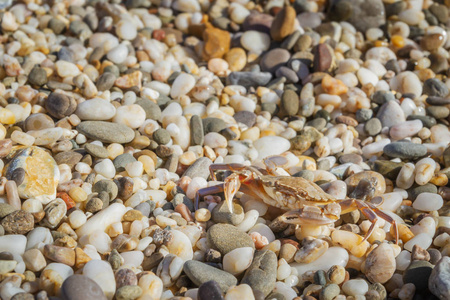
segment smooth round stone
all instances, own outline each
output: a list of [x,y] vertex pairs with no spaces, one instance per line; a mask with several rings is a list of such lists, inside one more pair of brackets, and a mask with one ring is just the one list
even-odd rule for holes
[[227,223],[232,225],[236,225],[241,223],[243,221],[244,217],[244,212],[243,207],[239,205],[234,203],[233,206],[233,212],[229,212],[228,206],[225,201],[224,201],[219,204],[215,206],[211,213],[212,215],[212,220],[216,223]]
[[253,144],[255,148],[258,152],[258,159],[262,159],[269,156],[273,155],[277,155],[281,154],[290,149],[291,145],[288,140],[281,137],[275,136],[267,136],[257,139]]
[[423,193],[419,194],[413,203],[413,208],[423,211],[436,211],[440,209],[443,205],[443,201],[442,196],[438,194],[434,194],[425,192],[426,193]]
[[241,38],[240,39],[241,45],[247,50],[256,53],[260,53],[269,49],[270,45],[270,37],[268,34],[261,32],[253,30],[249,30],[242,34]]
[[282,10],[278,12],[273,21],[270,32],[272,38],[276,41],[281,41],[288,36],[294,31],[294,24],[296,17],[296,13],[295,9],[291,6],[285,6]]
[[401,123],[405,121],[405,115],[402,109],[399,104],[395,101],[389,101],[387,102],[381,106],[377,114],[377,118],[382,122],[383,127],[390,127]]
[[396,140],[400,140],[405,138],[407,137],[411,137],[417,134],[423,127],[423,123],[419,120],[414,120],[410,121],[406,121],[402,123],[395,125],[391,127],[389,133],[392,139]]
[[396,269],[396,262],[393,250],[391,246],[386,243],[379,244],[379,246],[369,253],[365,262],[365,273],[367,278],[373,283],[384,283],[388,281],[393,275]]
[[213,280],[205,282],[199,286],[198,290],[197,299],[200,300],[223,300],[223,294],[220,287],[216,281]]
[[236,122],[244,124],[249,128],[251,128],[256,122],[256,117],[255,113],[247,111],[239,111],[241,112],[236,112],[233,117],[236,121]]
[[254,243],[250,236],[244,232],[243,232],[234,226],[227,224],[216,224],[211,227],[207,233],[207,240],[210,247],[219,251],[224,255],[233,250],[237,248],[249,247],[254,248]]
[[227,78],[227,84],[235,85],[239,85],[243,86],[247,88],[252,87],[264,86],[268,84],[272,77],[272,74],[268,72],[231,72]]
[[152,101],[148,99],[137,99],[136,104],[141,106],[144,110],[146,114],[146,119],[157,120],[161,119],[161,110],[159,106],[155,103]]
[[343,248],[339,247],[331,247],[326,250],[324,254],[312,262],[306,263],[294,263],[290,264],[292,267],[297,269],[298,274],[303,274],[308,271],[317,270],[322,270],[326,271],[334,265],[338,265],[344,267],[348,264],[349,256],[348,251]]
[[254,290],[260,291],[266,296],[272,291],[275,285],[277,273],[277,256],[273,251],[269,250],[262,250],[256,252],[252,263],[241,280],[241,284],[247,284]]
[[77,130],[89,138],[94,140],[98,140],[102,142],[109,143],[116,143],[123,144],[131,142],[134,139],[135,135],[133,130],[127,126],[122,124],[114,123],[99,121],[84,121],[77,126]]
[[392,90],[398,91],[403,94],[414,94],[418,98],[422,93],[422,85],[419,79],[416,74],[410,71],[405,71],[392,78],[389,83]]
[[420,246],[421,248],[428,249],[432,242],[432,237],[430,237],[430,235],[426,233],[421,233],[411,239],[406,243],[405,242],[404,249],[405,249],[409,251],[412,251],[413,246],[416,245]]
[[417,291],[421,291],[426,289],[428,287],[428,283],[431,273],[433,269],[433,265],[431,263],[424,261],[412,261],[408,267],[403,274],[403,281],[406,285],[406,283],[413,283],[416,287]]
[[0,252],[9,252],[13,254],[22,255],[24,254],[26,248],[27,242],[27,237],[23,235],[19,235],[9,234],[11,235],[6,235],[0,236]]
[[55,93],[51,93],[45,102],[45,107],[48,113],[52,116],[59,119],[63,118],[70,115],[74,112],[77,107],[77,103],[75,99],[69,96],[63,94]]
[[260,63],[262,71],[267,72],[275,73],[277,70],[279,68],[287,63],[290,57],[290,54],[288,50],[279,48],[277,48],[267,52],[261,59]]
[[116,108],[112,103],[108,101],[103,99],[97,98],[98,99],[93,99],[85,101],[79,104],[75,112],[75,113],[81,120],[98,121],[104,121],[113,118],[116,113]]
[[76,65],[70,62],[62,60],[60,60],[56,62],[55,67],[57,72],[59,76],[63,78],[68,77],[74,77],[80,74],[81,74],[81,72]]
[[415,159],[426,155],[427,151],[426,147],[421,144],[417,144],[409,142],[395,142],[387,144],[383,149],[384,154],[391,157],[405,159]]
[[49,116],[45,114],[41,113],[36,113],[38,114],[32,114],[24,120],[24,131],[40,130],[49,128],[53,128],[55,124],[54,123],[53,119]]
[[241,274],[243,272],[249,267],[253,259],[254,249],[250,247],[246,247],[242,248],[238,248],[231,251],[224,255],[223,260],[223,269],[229,273],[235,275]]
[[99,260],[92,260],[87,262],[83,269],[83,275],[87,277],[96,282],[101,289],[105,295],[108,300],[112,299],[115,293],[116,287],[116,283],[114,273],[109,263],[105,261]]
[[195,79],[192,75],[185,73],[183,73],[176,77],[176,78],[172,85],[170,95],[173,98],[177,98],[183,95],[185,95],[194,87],[195,83]]
[[210,266],[204,263],[194,260],[190,260],[184,263],[183,269],[185,273],[189,278],[195,285],[199,286],[206,282],[213,280],[219,285],[222,292],[226,292],[231,286],[237,285],[237,279],[232,275],[226,272]]
[[182,232],[177,230],[172,230],[171,232],[173,236],[173,238],[167,245],[168,251],[169,249],[169,253],[173,254],[179,257],[184,261],[187,261],[193,259],[193,251],[191,246],[192,246],[191,242],[188,236]]
[[416,236],[422,233],[427,233],[430,237],[434,237],[436,230],[436,223],[432,217],[425,217],[419,222],[410,228],[411,232]]
[[71,300],[82,300],[91,299],[105,300],[107,299],[99,285],[93,280],[87,276],[75,274],[71,276],[66,279],[61,287],[61,295],[64,299]]
[[14,148],[9,156],[10,160],[4,171],[5,176],[9,181],[16,177],[17,173],[24,171],[23,180],[16,186],[20,197],[24,199],[35,198],[40,200],[43,204],[47,204],[56,197],[56,190],[59,180],[60,174],[59,169],[54,159],[45,151],[38,147],[29,147],[25,148]]
[[128,49],[125,44],[121,44],[116,47],[111,49],[107,54],[107,58],[111,61],[116,64],[120,64],[124,62],[128,55]]
[[116,113],[112,120],[115,123],[126,125],[128,127],[133,128],[137,128],[141,126],[145,122],[146,116],[146,112],[141,106],[136,104],[131,104],[133,105],[128,105],[117,108]]
[[281,99],[282,105],[282,106],[288,115],[293,116],[291,115],[296,115],[299,109],[299,99],[295,91],[291,90],[286,90],[283,94]]
[[47,80],[47,75],[46,70],[36,65],[30,72],[29,77],[28,75],[28,80],[31,85],[42,86],[47,83],[48,79]]
[[111,72],[104,72],[98,79],[96,83],[96,88],[97,86],[98,91],[104,91],[108,90],[112,88],[116,79],[116,76]]
[[366,294],[369,288],[369,287],[366,281],[362,279],[352,279],[342,284],[342,289],[347,295],[352,296],[362,295]]

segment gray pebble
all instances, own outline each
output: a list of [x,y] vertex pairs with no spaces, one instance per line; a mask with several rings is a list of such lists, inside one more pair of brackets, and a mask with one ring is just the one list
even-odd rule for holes
[[276,280],[277,268],[277,257],[275,253],[269,250],[261,250],[256,252],[255,256],[252,263],[245,273],[245,274],[240,284],[248,284],[252,289],[261,291],[266,296],[272,291],[275,285]]
[[100,121],[84,121],[79,124],[76,128],[80,132],[89,138],[94,140],[98,140],[105,143],[116,143],[123,144],[131,142],[135,138],[134,130],[122,124]]
[[377,118],[373,118],[369,120],[364,124],[364,129],[366,133],[370,136],[374,136],[380,133],[382,128],[382,126],[381,121]]
[[264,86],[269,83],[272,78],[271,72],[231,72],[227,78],[227,85],[241,85],[247,88],[252,87]]
[[129,163],[137,162],[136,161],[132,154],[128,153],[124,153],[116,157],[113,161],[114,166],[116,170],[116,172],[120,172],[125,171],[125,166]]
[[200,157],[202,158],[198,158],[184,173],[183,176],[187,176],[191,178],[200,177],[206,179],[210,176],[209,167],[212,163],[212,162],[209,158],[205,157]]
[[61,287],[61,295],[63,299],[70,300],[83,300],[90,299],[105,300],[107,299],[99,285],[93,280],[87,276],[75,274],[67,278],[63,283]]
[[184,263],[183,269],[185,273],[189,278],[195,285],[199,286],[206,282],[213,280],[219,285],[222,292],[227,292],[228,288],[232,286],[237,285],[237,279],[231,274],[213,267],[201,262],[193,260],[189,260]]
[[207,240],[210,247],[219,251],[223,255],[237,248],[248,247],[254,248],[254,243],[250,236],[246,233],[238,229],[234,226],[227,224],[216,224],[211,227],[207,233]]
[[426,155],[427,151],[426,147],[421,144],[417,144],[409,142],[394,142],[385,146],[383,149],[384,154],[391,157],[406,159],[413,159],[421,157]]

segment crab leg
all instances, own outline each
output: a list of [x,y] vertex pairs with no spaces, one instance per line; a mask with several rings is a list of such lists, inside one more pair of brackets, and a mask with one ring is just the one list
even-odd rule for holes
[[211,179],[215,181],[217,180],[215,175],[215,171],[221,170],[232,171],[240,171],[245,169],[247,167],[241,164],[233,163],[231,164],[213,164],[209,166],[210,171]]
[[380,217],[394,226],[396,234],[396,244],[398,244],[398,229],[395,220],[377,208],[372,204],[361,200],[353,199],[348,199],[343,201],[339,202],[342,210],[342,214],[350,212],[357,209],[369,220],[372,224],[369,229],[364,238],[363,241],[367,240],[373,232],[375,228],[376,223],[379,217]]
[[209,195],[216,194],[220,193],[224,191],[224,183],[213,186],[204,188],[198,190],[195,196],[194,206],[195,210],[198,210],[198,206],[199,204],[200,198]]

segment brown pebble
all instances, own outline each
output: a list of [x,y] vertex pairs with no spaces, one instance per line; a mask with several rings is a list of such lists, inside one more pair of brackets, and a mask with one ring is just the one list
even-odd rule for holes
[[340,123],[355,127],[359,124],[358,123],[354,118],[347,116],[341,115],[335,118],[336,122],[336,123]]
[[411,258],[412,261],[417,260],[429,261],[430,259],[430,255],[428,251],[417,245],[414,245],[412,249],[412,253]]
[[183,218],[187,221],[190,222],[194,222],[194,218],[192,216],[190,211],[186,205],[182,203],[179,203],[175,208],[175,212],[176,212],[180,213]]
[[48,244],[44,246],[44,256],[49,259],[53,261],[65,264],[69,266],[74,266],[75,264],[75,253],[74,249],[72,249],[64,247],[55,246],[50,244]]
[[123,286],[130,285],[137,285],[137,279],[136,275],[132,270],[125,268],[118,270],[115,275],[116,283],[116,289],[117,289]]
[[26,211],[21,210],[17,210],[7,215],[0,223],[0,224],[4,229],[6,234],[20,234],[24,235],[30,231],[34,228],[34,218],[32,214]]

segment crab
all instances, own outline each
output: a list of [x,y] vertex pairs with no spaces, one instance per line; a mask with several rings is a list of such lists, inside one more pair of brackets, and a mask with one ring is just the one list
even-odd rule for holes
[[394,226],[396,243],[398,245],[398,228],[395,220],[379,209],[372,203],[357,199],[351,199],[339,200],[326,193],[317,184],[300,177],[284,176],[278,175],[277,168],[286,164],[288,159],[280,156],[264,158],[265,168],[235,164],[214,164],[210,166],[211,179],[216,180],[215,172],[221,170],[234,172],[226,178],[223,183],[198,190],[195,197],[195,209],[197,209],[201,197],[223,192],[229,211],[233,212],[233,199],[236,193],[240,191],[262,201],[268,205],[279,208],[285,212],[281,217],[282,221],[289,224],[319,226],[332,224],[339,219],[341,215],[358,209],[372,224],[361,242],[367,240],[374,231],[378,218],[383,219]]

